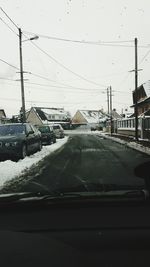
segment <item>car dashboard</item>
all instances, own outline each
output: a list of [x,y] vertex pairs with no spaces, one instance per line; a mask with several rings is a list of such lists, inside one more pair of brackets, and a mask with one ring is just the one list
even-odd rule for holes
[[142,266],[150,266],[150,205],[149,201],[145,202],[134,203],[131,201],[123,203],[94,203],[89,202],[83,203],[68,203],[44,205],[10,205],[0,208],[0,256],[1,266],[87,266]]

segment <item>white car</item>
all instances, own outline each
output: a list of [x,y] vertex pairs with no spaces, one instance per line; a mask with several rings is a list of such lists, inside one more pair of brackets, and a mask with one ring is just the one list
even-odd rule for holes
[[53,127],[54,132],[56,136],[56,138],[64,138],[64,131],[61,125],[59,124],[54,124]]

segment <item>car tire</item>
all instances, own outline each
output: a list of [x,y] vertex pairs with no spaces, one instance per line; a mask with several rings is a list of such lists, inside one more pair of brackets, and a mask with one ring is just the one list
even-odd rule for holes
[[39,145],[38,151],[41,151],[42,147],[42,142],[40,140]]
[[51,145],[52,141],[51,143],[51,139],[49,139],[48,143],[46,144]]
[[21,151],[21,156],[20,154],[22,160],[23,159],[27,156],[27,148],[26,144],[22,144]]

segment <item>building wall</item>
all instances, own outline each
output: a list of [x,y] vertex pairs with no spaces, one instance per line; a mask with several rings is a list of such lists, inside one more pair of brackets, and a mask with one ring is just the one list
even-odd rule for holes
[[144,104],[139,107],[138,108],[138,115],[140,115],[146,111],[150,110],[150,103],[142,103]]
[[83,124],[87,124],[87,122],[80,112],[81,111],[77,111],[73,118],[72,119],[72,123]]
[[65,115],[63,114],[48,114],[47,116],[48,120],[55,120],[53,121],[63,120],[61,121],[65,120]]
[[33,124],[34,125],[41,126],[43,123],[42,122],[36,113],[32,110],[31,110],[28,115],[27,118],[27,122],[29,122]]
[[3,111],[1,109],[0,111],[0,118],[4,118],[5,116]]

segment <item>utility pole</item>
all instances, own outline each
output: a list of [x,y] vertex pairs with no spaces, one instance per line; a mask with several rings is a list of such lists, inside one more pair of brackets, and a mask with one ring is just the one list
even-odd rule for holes
[[25,102],[24,89],[24,82],[23,71],[23,67],[22,52],[22,32],[20,28],[18,29],[19,31],[19,44],[20,60],[20,71],[21,87],[21,93],[22,101],[22,105],[21,109],[23,117],[23,122],[26,122],[25,106]]
[[138,60],[137,49],[137,45],[138,41],[136,37],[135,40],[135,138],[137,142],[138,140],[138,113],[137,100],[137,96],[138,80]]
[[107,88],[107,101],[108,111],[108,115],[110,113],[109,104],[109,88]]
[[111,126],[110,131],[111,129],[111,134],[112,136],[112,131],[113,133],[112,129],[113,131],[112,126],[112,89],[110,85],[110,118]]

